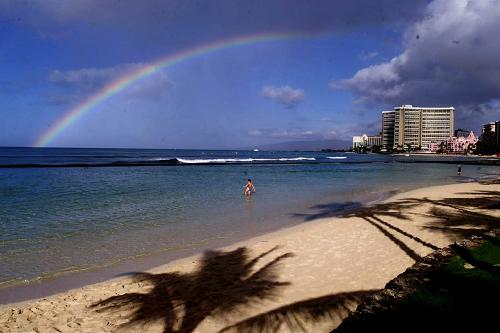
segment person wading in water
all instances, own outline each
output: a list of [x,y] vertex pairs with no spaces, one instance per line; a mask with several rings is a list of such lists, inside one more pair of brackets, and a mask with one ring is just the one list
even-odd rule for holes
[[244,187],[244,195],[247,196],[251,196],[252,193],[256,192],[256,191],[251,179],[249,179],[248,178],[247,183]]

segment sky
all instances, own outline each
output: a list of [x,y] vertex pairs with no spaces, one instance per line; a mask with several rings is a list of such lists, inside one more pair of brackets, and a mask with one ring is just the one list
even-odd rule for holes
[[[455,128],[469,128],[478,131],[483,123],[500,119],[500,0],[443,0],[421,1],[387,0],[376,1],[230,0],[142,0],[1,0],[0,5],[0,146],[172,148],[194,148],[207,149],[249,147],[295,140],[350,140],[354,134],[377,134],[380,130],[381,112],[403,104],[422,106],[455,106]],[[109,90],[121,82],[128,83],[119,89]],[[148,75],[135,75],[153,68]],[[160,63],[173,57],[178,61]]]

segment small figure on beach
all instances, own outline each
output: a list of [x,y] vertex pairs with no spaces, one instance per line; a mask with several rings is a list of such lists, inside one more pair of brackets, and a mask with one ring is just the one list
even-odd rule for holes
[[255,188],[251,179],[249,179],[248,178],[247,183],[244,187],[244,195],[247,196],[251,196],[252,193],[256,192]]
[[457,174],[460,175],[461,175],[461,170],[462,172],[461,167],[461,165],[458,166]]

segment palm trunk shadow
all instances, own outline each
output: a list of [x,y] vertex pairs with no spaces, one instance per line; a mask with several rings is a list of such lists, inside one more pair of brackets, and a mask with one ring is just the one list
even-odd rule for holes
[[487,262],[476,259],[466,248],[457,244],[453,244],[449,247],[454,250],[456,254],[462,258],[466,262],[479,269],[489,272],[493,274],[500,275],[500,267],[487,263]]
[[379,225],[377,222],[373,221],[369,218],[368,217],[364,217],[365,220],[369,223],[375,227],[390,240],[395,244],[402,250],[411,258],[415,261],[419,261],[421,258],[419,255],[403,242],[397,238],[392,234]]

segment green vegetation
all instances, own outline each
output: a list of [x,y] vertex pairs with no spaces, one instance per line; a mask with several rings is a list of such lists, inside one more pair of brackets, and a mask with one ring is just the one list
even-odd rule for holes
[[[476,268],[469,264],[461,256],[455,256],[450,261],[446,267],[434,273],[430,281],[424,286],[413,294],[406,302],[404,306],[413,307],[420,307],[436,313],[443,312],[443,314],[468,308],[469,311],[475,312],[474,306],[480,306],[483,302],[483,298],[492,297],[493,295],[500,296],[500,275],[480,269]],[[477,248],[469,251],[474,258],[493,266],[500,264],[500,247],[490,241]]]
[[479,140],[476,145],[476,148],[474,152],[475,154],[486,155],[492,155],[496,153],[494,152],[499,152],[499,147],[497,147],[496,142],[496,136],[495,132],[490,129],[492,128],[488,128],[488,130],[484,132]]
[[[451,258],[446,266],[428,275],[426,281],[417,291],[397,305],[387,303],[388,309],[376,312],[361,322],[356,323],[348,332],[362,331],[381,332],[423,332],[427,331],[458,332],[474,332],[490,330],[499,326],[497,320],[499,311],[500,281],[499,267],[500,261],[500,238],[494,238],[476,249],[468,250],[461,248],[460,255]],[[477,264],[484,269],[478,269],[465,262],[464,257],[467,257]]]
[[[412,322],[424,329],[421,325],[427,323],[430,327],[458,331],[475,331],[480,327],[486,327],[492,324],[494,319],[498,314],[498,296],[500,296],[500,275],[476,268],[469,264],[460,256],[455,256],[449,262],[447,266],[431,274],[429,281],[407,299],[400,309],[395,311],[394,315],[405,321]],[[490,241],[477,248],[469,251],[473,258],[493,266],[500,264],[500,246]]]

